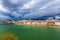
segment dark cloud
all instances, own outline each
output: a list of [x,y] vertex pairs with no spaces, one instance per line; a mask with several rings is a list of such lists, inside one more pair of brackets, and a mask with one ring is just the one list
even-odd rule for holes
[[0,0],[0,13],[1,17],[0,15],[0,20],[7,20],[5,19],[12,20],[26,20],[24,19],[29,20],[29,19],[36,20],[45,20],[49,19],[54,20],[52,19],[59,20],[60,18],[60,16],[57,15],[60,15],[60,10],[59,12],[60,8],[60,0]]

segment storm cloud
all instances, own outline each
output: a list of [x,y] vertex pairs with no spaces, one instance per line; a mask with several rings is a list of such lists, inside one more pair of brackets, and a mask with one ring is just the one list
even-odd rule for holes
[[31,20],[29,19],[34,20],[60,20],[60,0],[0,0],[0,20]]

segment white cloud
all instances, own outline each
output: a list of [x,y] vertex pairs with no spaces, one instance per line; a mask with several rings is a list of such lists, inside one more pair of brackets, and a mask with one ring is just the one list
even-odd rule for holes
[[14,12],[11,13],[11,15],[17,18],[21,16],[20,14],[14,11]]
[[0,5],[2,2],[2,0],[0,0]]
[[42,10],[46,9],[50,7],[51,8],[55,7],[60,6],[60,4],[59,0],[52,0],[52,1],[48,3],[39,9]]
[[19,3],[21,1],[19,0],[9,0],[10,3],[15,4]]
[[49,17],[48,20],[53,20],[53,17]]
[[[11,13],[10,14],[13,16],[17,18],[19,18],[20,16],[24,15],[22,18],[27,18],[27,19],[30,19],[30,18],[39,18],[44,16],[52,16],[53,15],[53,16],[60,13],[60,0],[31,0],[27,2],[24,2],[25,0],[24,1],[21,1],[21,0],[9,0],[10,3],[11,3],[11,5],[7,6],[6,7],[8,7],[8,8],[5,8],[5,6],[3,4],[1,4],[2,2],[0,3],[0,10],[1,12],[8,13],[10,11]],[[18,10],[19,12],[25,12],[25,14],[22,14],[22,13],[18,13]],[[21,1],[21,4],[22,6],[21,7],[19,3]],[[52,17],[49,17],[48,19],[52,19]],[[15,6],[18,3],[19,6]],[[26,12],[31,12],[26,14]],[[28,9],[28,11],[24,9]],[[13,6],[11,6],[12,4]],[[13,11],[11,11],[13,9]],[[11,6],[11,7],[8,6]],[[11,8],[13,8],[11,9]],[[19,8],[17,9],[17,8]],[[1,0],[0,0],[1,1]],[[27,0],[26,1],[27,1]],[[5,4],[6,5],[6,4]],[[14,6],[15,6],[15,7]],[[10,8],[10,9],[9,9]],[[26,11],[26,12],[25,12]],[[22,15],[21,15],[22,14]]]
[[58,19],[60,19],[60,16],[55,16],[56,21]]
[[3,13],[8,13],[10,11],[1,4],[0,5],[0,11],[5,12]]
[[33,0],[29,2],[28,2],[25,4],[24,4],[22,8],[25,9],[29,9],[34,7],[39,1],[40,0]]
[[[52,16],[53,14],[53,16],[60,13],[59,9],[60,11],[59,7],[60,9],[60,1],[59,3],[60,0],[54,0],[50,2],[41,7],[39,8],[41,9],[36,9],[36,11],[32,12],[29,13],[31,14],[27,14],[23,17],[25,18],[29,18],[27,19],[32,18],[37,18],[45,16]],[[38,6],[40,5],[35,5]],[[50,19],[50,18],[49,17],[49,19]]]
[[10,19],[10,17],[3,14],[0,14],[0,20],[5,20]]

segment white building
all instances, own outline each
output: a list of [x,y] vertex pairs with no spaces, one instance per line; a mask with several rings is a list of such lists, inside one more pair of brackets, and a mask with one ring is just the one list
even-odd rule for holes
[[60,26],[60,21],[55,21],[55,25]]

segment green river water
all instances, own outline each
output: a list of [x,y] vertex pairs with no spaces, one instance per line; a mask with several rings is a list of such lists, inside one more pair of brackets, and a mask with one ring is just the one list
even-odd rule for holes
[[29,26],[23,26],[11,25],[0,25],[0,35],[2,35],[2,34],[7,32],[14,33],[18,38],[18,40],[60,40],[60,28],[55,28],[45,27],[47,28],[43,27],[39,27]]

